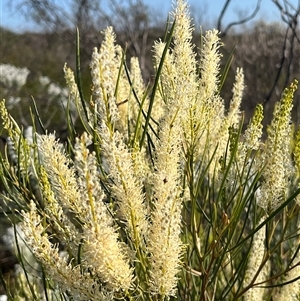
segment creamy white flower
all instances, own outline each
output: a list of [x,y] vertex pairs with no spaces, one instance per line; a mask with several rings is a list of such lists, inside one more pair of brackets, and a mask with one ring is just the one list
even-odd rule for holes
[[[249,258],[246,271],[243,285],[245,287],[251,283],[256,275],[258,272],[258,274],[254,282],[255,283],[263,282],[264,280],[268,279],[270,272],[270,265],[268,261],[264,263],[263,267],[261,267],[264,257],[266,249],[265,247],[266,233],[266,226],[264,226],[254,234],[253,241],[249,255]],[[244,301],[253,301],[264,300],[263,295],[264,297],[265,289],[254,287],[246,291],[244,295]],[[263,217],[258,224],[261,224],[267,217]]]

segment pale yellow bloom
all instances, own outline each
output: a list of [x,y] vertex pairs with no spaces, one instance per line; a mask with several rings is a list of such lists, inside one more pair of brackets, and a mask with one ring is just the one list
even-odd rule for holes
[[288,192],[288,188],[290,185],[290,180],[295,170],[294,169],[291,158],[290,142],[291,128],[291,110],[293,106],[293,95],[296,89],[297,81],[295,81],[289,88],[285,89],[281,101],[275,107],[272,122],[268,129],[268,137],[265,143],[265,148],[262,157],[262,165],[265,165],[262,175],[263,179],[260,191],[260,197],[258,200],[258,205],[267,210],[274,210],[284,201]]
[[[266,227],[264,226],[254,234],[253,241],[249,255],[249,261],[248,259],[247,269],[245,273],[244,283],[244,287],[248,286],[253,280],[257,273],[259,273],[254,282],[255,283],[259,283],[264,281],[267,279],[270,272],[270,266],[267,261],[262,268],[260,267],[262,263],[265,255],[266,247],[265,249],[266,231]],[[244,295],[244,301],[256,301],[260,300],[260,301],[264,300],[263,295],[264,297],[265,290],[262,288],[253,287],[248,290]],[[265,220],[265,217],[262,217],[259,224]],[[259,271],[260,268],[262,269]]]
[[[219,159],[224,153],[226,147],[228,136],[228,129],[224,124],[225,113],[224,102],[221,98],[218,91],[220,60],[221,56],[219,52],[219,48],[221,44],[219,39],[217,30],[207,31],[203,39],[203,45],[201,51],[201,56],[199,64],[200,75],[199,79],[193,71],[186,80],[192,83],[190,85],[191,90],[187,89],[188,93],[187,101],[187,110],[184,109],[183,118],[184,143],[187,144],[185,147],[193,150],[194,158],[196,166],[200,162],[206,162],[201,165],[205,168],[208,163],[211,159],[213,153],[217,149],[215,156],[212,161],[209,168],[209,176],[213,176],[219,169]],[[194,66],[194,54],[190,58],[190,63]],[[184,88],[184,93],[187,91]]]
[[263,125],[262,127],[263,113],[263,106],[260,104],[256,106],[253,117],[252,117],[248,126],[244,134],[244,141],[243,143],[248,150],[258,150],[258,149],[260,145],[260,138],[261,140]]
[[[286,285],[279,287],[277,292],[273,297],[273,301],[298,301],[300,296],[300,281],[299,279],[297,280],[292,282]],[[295,267],[288,272],[283,282],[288,282],[293,280],[299,277],[300,275],[300,265],[299,267],[300,258],[299,249],[298,252],[291,264],[290,267],[294,266],[292,265],[296,265]],[[293,249],[294,253],[298,248],[299,246],[299,242],[298,240]]]
[[[127,136],[127,130],[122,132],[122,130],[127,123],[127,117],[128,98],[131,92],[129,83],[126,87],[124,80],[124,74],[120,70],[122,62],[120,48],[115,45],[115,36],[110,26],[105,32],[105,37],[98,54],[97,49],[94,49],[91,64],[91,71],[93,83],[93,92],[95,103],[95,109],[99,116],[99,120],[97,129],[97,133],[101,139],[101,145],[104,169],[107,173],[110,183],[109,183],[112,194],[118,205],[120,216],[126,224],[130,238],[133,240],[136,248],[143,243],[143,238],[147,230],[146,210],[144,202],[144,196],[142,192],[142,185],[134,173],[133,162],[130,151],[126,144]],[[116,103],[118,97],[120,102]],[[119,120],[122,124],[118,124]]]
[[[296,175],[295,179],[296,181],[300,179],[300,127],[299,127],[295,134],[294,144],[294,148],[293,152],[294,156],[295,166]],[[298,194],[296,197],[296,200],[299,205],[300,203],[300,198]],[[298,185],[298,189],[300,187],[299,183]]]
[[30,145],[26,139],[24,139],[23,134],[21,130],[16,122],[8,112],[5,103],[4,98],[0,103],[0,115],[3,121],[2,122],[3,128],[7,131],[9,136],[7,142],[9,155],[11,159],[15,164],[17,159],[18,161],[19,172],[25,173],[27,175],[29,170],[33,167],[33,159],[31,155],[32,154]]
[[189,15],[188,7],[186,1],[178,0],[174,13],[175,25],[174,32],[173,63],[175,67],[175,71],[168,76],[175,76],[175,90],[176,92],[175,97],[179,97],[179,102],[181,105],[183,112],[191,106],[194,102],[197,87],[196,62],[196,55],[194,51],[194,46],[191,42],[192,38],[193,27],[191,25],[191,19]]
[[227,118],[227,122],[229,126],[235,125],[234,126],[238,125],[241,120],[240,111],[240,105],[241,105],[244,88],[244,76],[243,69],[241,68],[237,68],[235,79],[235,82],[233,86],[232,93],[233,91],[233,96],[230,103],[229,112]]
[[[108,282],[109,289],[116,290],[127,290],[130,288],[132,279],[132,271],[120,245],[118,241],[118,236],[112,220],[103,201],[105,197],[99,182],[99,172],[97,169],[97,161],[94,153],[90,153],[87,147],[91,141],[87,134],[83,134],[80,140],[78,138],[75,147],[75,156],[74,167],[70,166],[72,163],[66,156],[62,148],[54,138],[53,136],[41,136],[39,150],[43,157],[41,161],[46,172],[49,182],[47,182],[47,178],[42,178],[43,193],[45,200],[45,210],[54,222],[54,226],[61,235],[66,237],[61,241],[71,247],[70,243],[74,240],[77,246],[81,243],[81,238],[85,243],[83,255],[84,262],[83,266],[86,266],[101,279],[103,283]],[[74,214],[80,222],[83,231],[77,230],[67,217],[66,212],[62,212],[62,209],[67,209]],[[77,256],[73,250],[73,256]]]
[[77,181],[80,192],[82,204],[86,206],[87,212],[84,220],[83,231],[82,235],[86,241],[83,254],[84,264],[88,266],[90,270],[98,276],[110,289],[117,290],[129,290],[131,286],[133,277],[129,263],[124,254],[121,245],[118,241],[118,235],[112,218],[104,202],[104,194],[101,188],[99,180],[99,172],[97,169],[97,162],[94,153],[90,153],[87,147],[90,140],[87,134],[83,134],[80,140],[78,138],[75,147],[75,166],[78,176]]
[[[244,78],[243,69],[237,68],[235,79],[235,82],[232,89],[233,95],[231,100],[228,114],[223,119],[218,133],[216,133],[218,140],[213,137],[208,136],[210,140],[216,141],[218,145],[215,159],[221,158],[221,156],[225,154],[226,146],[227,148],[228,139],[231,139],[230,143],[235,143],[234,138],[236,128],[238,128],[241,121],[241,114],[240,107],[242,99],[244,87]],[[237,154],[237,161],[241,164],[237,164],[239,168],[240,165],[241,169],[244,165],[245,154],[244,147],[244,143],[239,143]],[[219,166],[214,166],[214,171],[218,171]],[[233,134],[231,138],[229,134],[230,131],[232,135]]]
[[90,65],[93,87],[92,86],[93,100],[95,103],[96,109],[99,115],[99,120],[106,120],[112,125],[120,118],[116,102],[115,89],[117,83],[118,69],[120,66],[120,58],[116,55],[117,49],[115,45],[115,35],[111,26],[104,31],[104,39],[98,52],[97,48],[94,48]]
[[294,150],[293,154],[294,152],[295,163],[297,170],[298,174],[298,178],[300,175],[300,128],[298,128],[298,129],[295,136],[295,145]]
[[99,52],[95,47],[92,55],[92,59],[90,64],[92,80],[93,85],[92,89],[95,112],[99,113],[98,120],[106,120],[106,125],[112,129],[117,128],[126,138],[128,133],[127,129],[128,121],[128,105],[129,99],[132,93],[132,88],[128,81],[123,64],[122,57],[122,50],[120,46],[116,44],[116,38],[112,27],[108,27],[104,32],[104,39],[99,50]]
[[201,90],[203,97],[204,101],[209,105],[209,101],[214,101],[214,97],[218,90],[219,79],[220,63],[221,55],[219,51],[221,44],[218,31],[214,29],[214,30],[207,31],[203,39],[203,46],[201,50],[200,69],[201,73],[200,84],[199,86]]
[[170,110],[169,114],[161,125],[160,140],[157,146],[157,158],[155,164],[155,171],[153,175],[154,203],[154,210],[152,211],[150,231],[148,238],[148,247],[150,254],[150,262],[151,268],[150,272],[151,278],[151,284],[150,288],[153,293],[159,294],[165,296],[174,294],[177,281],[176,275],[179,269],[180,259],[182,252],[182,243],[180,239],[181,225],[181,213],[182,201],[180,195],[181,191],[180,184],[180,173],[179,164],[180,154],[179,133],[180,131],[178,122],[179,116],[177,119],[174,110]]
[[[159,140],[155,143],[156,149],[155,172],[153,173],[154,201],[155,209],[152,213],[150,231],[148,239],[149,243],[151,270],[151,290],[162,295],[166,295],[174,293],[176,282],[176,273],[179,267],[182,245],[179,238],[180,230],[181,192],[181,177],[180,162],[182,162],[182,145],[184,150],[193,149],[197,160],[203,160],[206,144],[209,140],[208,150],[212,152],[219,142],[218,137],[224,117],[224,105],[218,94],[218,78],[220,56],[218,52],[219,40],[217,32],[208,32],[206,36],[203,51],[208,53],[208,61],[203,56],[200,67],[202,74],[199,80],[197,76],[195,56],[191,42],[191,28],[186,3],[177,0],[177,6],[174,13],[175,22],[174,37],[174,48],[166,54],[161,75],[161,92],[164,103],[164,111],[159,124]],[[155,56],[157,64],[164,48],[164,44],[158,42],[155,46]],[[220,147],[220,154],[225,149]],[[206,160],[210,160],[209,153]],[[219,158],[215,158],[217,163]]]
[[[258,172],[262,172],[263,166],[261,163],[261,158],[258,153],[256,153],[262,143],[261,142],[262,131],[263,107],[259,104],[255,109],[254,114],[249,123],[244,133],[241,138],[241,141],[238,142],[238,146],[235,155],[235,164],[230,165],[230,170],[227,179],[229,179],[228,183],[229,187],[238,179],[241,179],[241,184],[245,182],[245,178],[239,178],[242,174],[246,177],[247,187],[251,187],[253,181]],[[259,187],[255,195],[259,198],[260,189]],[[235,143],[235,139],[233,139],[232,143]]]
[[[173,104],[178,107],[179,103],[183,114],[187,114],[186,111],[194,104],[197,87],[196,63],[194,47],[191,42],[193,29],[191,25],[191,21],[186,3],[180,0],[176,2],[176,7],[172,15],[173,15],[175,22],[175,26],[173,35],[174,39],[174,45],[172,50],[168,50],[164,60],[162,72],[160,77],[161,83],[161,92],[163,101],[169,106]],[[165,45],[165,43],[157,42],[154,47],[154,55],[157,67],[159,65]]]
[[78,247],[81,236],[76,229],[74,225],[70,220],[66,213],[62,204],[55,196],[54,192],[52,190],[50,182],[46,171],[43,166],[41,166],[39,176],[39,183],[41,188],[45,210],[45,214],[51,221],[51,226],[55,229],[56,235],[62,244],[66,245],[71,253],[75,257],[78,251]]
[[41,164],[44,168],[49,180],[53,192],[55,197],[62,207],[73,212],[80,218],[84,218],[86,214],[86,207],[82,204],[75,175],[75,171],[71,164],[71,160],[67,156],[63,148],[63,146],[56,141],[54,135],[42,135],[38,137],[40,140],[38,146],[41,160]]
[[9,135],[9,137],[14,139],[18,139],[21,132],[19,127],[15,121],[13,120],[11,116],[8,112],[5,104],[5,100],[3,98],[0,102],[0,115],[3,121],[2,122],[4,129],[6,129],[8,131]]
[[78,101],[79,103],[79,93],[77,85],[75,79],[73,71],[69,68],[68,69],[67,64],[65,64],[63,69],[66,82],[67,86],[69,90],[69,95],[71,99],[73,104],[77,104]]
[[[291,249],[291,256],[294,256],[292,262],[291,262],[289,267],[293,269],[288,271],[284,278],[283,282],[287,282],[291,281],[291,282],[283,286],[278,287],[277,291],[276,292],[273,297],[273,301],[298,301],[300,296],[300,280],[298,279],[300,275],[300,269],[299,262],[300,264],[299,242],[299,236],[296,240],[295,238],[294,244]],[[297,225],[298,230],[300,224],[298,220]],[[299,230],[298,233],[299,235]]]
[[[183,137],[182,124],[187,118],[185,117],[189,108],[189,103],[195,95],[194,91],[197,85],[195,78],[195,65],[193,59],[188,55],[193,53],[190,44],[190,26],[185,4],[181,1],[178,1],[175,13],[176,24],[174,34],[175,43],[174,50],[166,55],[161,76],[161,85],[162,97],[164,101],[163,112],[159,124],[159,139],[155,141],[156,154],[152,178],[153,194],[153,201],[154,209],[151,213],[151,223],[147,242],[150,255],[150,274],[151,278],[150,289],[154,294],[158,294],[163,296],[174,295],[176,290],[177,279],[177,275],[183,250],[183,245],[180,238],[181,228],[181,222],[182,194],[181,181],[182,171],[179,166],[182,159],[181,140]],[[159,43],[155,45],[156,58],[158,62],[159,54],[163,52],[164,44]]]
[[[81,116],[82,119],[83,117],[85,121],[86,120],[86,116],[84,114],[84,110],[82,106],[78,89],[75,79],[73,71],[69,68],[68,69],[67,64],[65,64],[63,69],[64,73],[65,80],[68,88],[69,94],[69,103],[68,103],[71,115],[73,118],[73,122],[75,122],[78,115],[78,112],[80,112]],[[85,110],[88,110],[88,107],[86,106]]]
[[31,201],[30,210],[31,211],[22,213],[24,221],[22,223],[22,227],[26,240],[27,244],[34,254],[44,267],[47,274],[50,279],[54,279],[55,281],[63,292],[67,292],[76,299],[85,300],[111,300],[110,296],[104,291],[96,281],[92,279],[88,273],[82,274],[79,267],[72,267],[72,263],[68,263],[65,258],[60,257],[58,247],[50,243],[49,238],[46,232],[46,228],[42,225],[44,221],[38,216],[36,207]]
[[102,147],[107,165],[108,176],[112,181],[110,187],[112,194],[118,205],[120,216],[126,224],[129,232],[128,233],[131,239],[138,245],[142,244],[143,238],[147,231],[147,227],[146,210],[144,200],[144,196],[142,192],[142,184],[134,172],[134,163],[130,151],[123,141],[123,135],[118,132],[110,133],[108,128],[104,125],[100,130],[100,134],[102,138]]
[[[133,269],[129,267],[129,262],[120,242],[118,242],[118,235],[112,226],[107,223],[109,220],[106,216],[103,221],[99,222],[96,227],[84,227],[84,235],[86,239],[84,250],[83,259],[86,261],[82,264],[88,268],[93,274],[101,279],[102,283],[105,283],[107,288],[114,291],[127,291],[132,288],[133,280]],[[98,230],[102,227],[100,231]],[[102,215],[103,218],[104,213]]]

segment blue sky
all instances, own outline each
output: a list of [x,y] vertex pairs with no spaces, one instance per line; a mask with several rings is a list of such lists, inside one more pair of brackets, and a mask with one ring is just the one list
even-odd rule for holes
[[[18,11],[11,9],[12,8],[25,0],[0,0],[0,20],[1,26],[17,31],[32,30],[36,29],[34,25],[24,18]],[[196,24],[206,21],[206,25],[213,27],[216,23],[215,22],[224,4],[225,0],[188,0]],[[228,21],[238,20],[239,13],[245,13],[254,10],[257,0],[232,0],[229,8],[225,16],[224,22],[230,22]],[[168,13],[171,9],[172,5],[172,0],[144,0],[146,4],[150,7],[151,11],[162,18],[162,20],[166,19]],[[278,10],[272,2],[271,0],[262,0],[261,9],[256,19],[273,20],[280,21],[280,15]],[[290,0],[295,6],[299,5],[300,0]],[[67,2],[69,0],[62,0],[57,3]],[[102,0],[102,2],[108,1],[110,0]]]

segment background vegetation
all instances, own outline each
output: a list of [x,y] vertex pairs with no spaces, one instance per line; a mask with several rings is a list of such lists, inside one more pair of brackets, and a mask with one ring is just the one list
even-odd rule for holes
[[[54,1],[35,1],[31,0],[22,2],[16,9],[26,14],[27,18],[36,22],[39,33],[27,33],[17,34],[1,27],[1,64],[9,64],[19,67],[27,67],[30,71],[30,75],[21,95],[24,106],[30,102],[30,95],[34,96],[38,104],[48,102],[44,95],[34,83],[40,75],[47,75],[54,83],[65,86],[62,69],[66,61],[71,68],[75,68],[75,25],[79,28],[81,39],[81,66],[83,77],[83,84],[85,95],[89,93],[89,65],[92,49],[100,44],[102,36],[99,32],[109,24],[113,26],[116,32],[118,44],[127,50],[127,61],[132,56],[138,56],[145,82],[151,82],[153,78],[153,65],[151,61],[153,42],[159,38],[163,38],[165,19],[160,19],[152,14],[150,9],[142,0],[112,1],[104,10],[101,1],[92,0],[78,1],[72,1],[72,9],[57,7]],[[274,103],[280,96],[284,88],[295,78],[299,78],[300,70],[300,36],[298,23],[299,19],[300,2],[296,8],[289,0],[279,1],[272,1],[281,14],[282,19],[272,23],[261,21],[254,23],[248,23],[259,12],[261,1],[257,1],[257,6],[254,11],[239,16],[229,24],[223,26],[223,19],[232,2],[227,0],[217,21],[217,27],[221,31],[222,39],[225,45],[223,49],[223,66],[227,61],[231,51],[234,55],[227,79],[222,91],[224,98],[229,99],[236,66],[244,69],[246,87],[243,100],[242,108],[245,112],[245,122],[247,123],[250,115],[257,103],[263,102],[267,111],[272,110]],[[194,19],[203,23],[197,25],[193,42],[200,47],[200,25],[206,30],[207,20],[203,17],[199,20],[199,14],[205,16],[205,10],[201,12],[192,12]],[[297,102],[293,113],[295,123],[300,117]],[[1,88],[0,97],[7,97]],[[25,113],[24,107],[25,121],[29,115]],[[297,91],[296,99],[300,96]],[[266,123],[270,121],[268,117]]]

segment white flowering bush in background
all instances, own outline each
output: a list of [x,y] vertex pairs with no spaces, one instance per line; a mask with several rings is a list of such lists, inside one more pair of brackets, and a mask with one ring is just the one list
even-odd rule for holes
[[3,85],[3,89],[15,89],[19,91],[20,91],[21,87],[25,85],[28,74],[29,75],[30,71],[26,68],[18,68],[14,66],[7,64],[1,64],[0,67],[1,79],[0,77],[1,85]]
[[30,72],[27,68],[18,68],[14,66],[7,64],[1,64],[0,66],[0,70],[1,78],[0,76],[1,91],[2,97],[6,97],[7,101],[7,109],[11,109],[18,104],[21,100],[22,99],[18,96],[8,95],[12,93],[8,93],[12,90],[14,95],[20,94],[19,93],[23,85],[25,85],[27,77]]
[[[124,51],[115,42],[115,35],[111,26],[104,31],[104,40],[99,49],[94,49],[90,63],[92,81],[90,101],[84,101],[81,91],[80,81],[66,65],[64,69],[69,98],[66,114],[68,122],[68,139],[64,145],[52,133],[48,133],[39,115],[33,117],[33,134],[29,140],[9,114],[4,99],[0,104],[0,114],[16,155],[13,161],[6,152],[1,157],[2,200],[10,207],[4,212],[11,221],[19,220],[17,227],[22,229],[22,238],[17,238],[16,249],[22,270],[17,273],[14,287],[5,284],[8,300],[201,300],[299,300],[299,209],[300,131],[293,127],[290,116],[293,105],[293,96],[297,86],[296,79],[284,92],[274,111],[273,120],[267,130],[268,138],[262,141],[263,106],[258,104],[247,128],[243,131],[243,114],[240,110],[244,85],[243,70],[237,69],[229,109],[225,108],[224,101],[220,95],[221,77],[219,48],[222,44],[216,30],[208,31],[202,38],[200,60],[196,60],[195,48],[191,41],[193,29],[186,2],[177,0],[167,39],[155,43],[153,49],[156,72],[153,87],[147,87],[143,82],[137,59],[133,58],[127,68]],[[26,244],[40,266],[34,270],[28,268],[21,246]],[[71,119],[73,104],[85,131],[78,134]],[[35,131],[37,122],[44,133]]]
[[[0,64],[0,95],[1,99],[6,98],[6,108],[13,112],[14,117],[22,122],[25,127],[29,126],[30,120],[31,120],[29,108],[32,103],[29,92],[30,91],[35,93],[34,98],[40,111],[40,114],[44,116],[47,115],[47,120],[44,121],[48,125],[52,123],[59,123],[63,124],[60,119],[64,115],[64,112],[68,106],[68,90],[51,81],[49,77],[34,73],[26,68],[20,68],[7,64]],[[78,117],[73,106],[71,108],[73,121],[75,122],[77,117]]]

